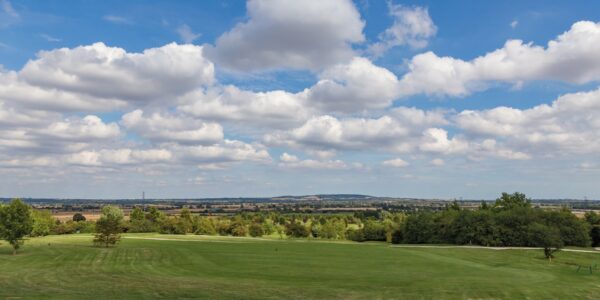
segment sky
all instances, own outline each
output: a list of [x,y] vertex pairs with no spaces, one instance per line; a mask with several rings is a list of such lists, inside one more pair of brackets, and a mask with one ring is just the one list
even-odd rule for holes
[[600,199],[600,52],[600,6],[594,1],[382,1],[365,0],[135,1],[58,1],[0,0],[0,197],[103,198],[157,198],[251,197],[337,193],[352,193],[382,196],[453,199],[494,199],[502,192],[521,191],[534,198]]

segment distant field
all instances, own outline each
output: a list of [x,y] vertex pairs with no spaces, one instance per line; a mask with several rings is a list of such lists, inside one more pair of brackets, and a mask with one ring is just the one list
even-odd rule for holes
[[458,299],[462,298],[531,299],[596,299],[600,291],[600,269],[591,275],[584,272],[576,273],[576,264],[600,263],[600,253],[560,252],[550,265],[544,258],[541,250],[504,250],[429,248],[395,248],[385,244],[366,244],[339,242],[164,235],[152,234],[126,234],[120,246],[111,249],[93,248],[89,235],[67,235],[30,239],[17,257],[10,255],[11,250],[4,241],[0,246],[0,297],[109,299],[118,298],[201,298],[256,299],[282,298],[291,299],[324,298],[357,299]]

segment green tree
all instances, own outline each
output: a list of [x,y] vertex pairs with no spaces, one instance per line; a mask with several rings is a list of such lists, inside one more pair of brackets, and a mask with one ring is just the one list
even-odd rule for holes
[[180,213],[179,220],[178,218],[178,223],[179,231],[183,232],[184,234],[187,233],[191,233],[193,230],[193,217],[190,210],[187,208],[183,208]]
[[73,221],[76,222],[86,221],[86,217],[83,214],[79,213],[75,213],[72,218]]
[[555,257],[553,254],[561,249],[564,245],[560,235],[560,231],[556,228],[537,223],[534,223],[529,226],[528,231],[530,245],[536,247],[542,247],[544,250],[544,256],[550,260]]
[[45,210],[33,210],[32,212],[33,224],[32,231],[30,235],[33,236],[45,236],[51,233],[51,231],[55,228],[56,224],[56,219],[54,219],[49,211]]
[[199,217],[196,221],[196,228],[195,234],[202,235],[215,235],[217,234],[217,230],[215,225],[213,221],[209,218],[205,217]]
[[260,237],[264,235],[264,232],[263,225],[259,223],[253,223],[249,226],[248,231],[251,237]]
[[102,208],[102,214],[100,218],[96,223],[96,234],[94,240],[94,244],[98,246],[103,246],[108,247],[117,243],[120,239],[120,234],[123,230],[122,224],[123,218],[123,213],[120,208],[115,206],[107,205]]
[[130,221],[141,221],[145,219],[144,213],[141,208],[137,207],[136,207],[131,211],[130,216]]
[[294,237],[307,237],[311,234],[307,227],[303,225],[300,223],[293,221],[295,222],[291,222],[284,227],[286,227],[285,232],[287,236]]
[[158,224],[163,217],[164,219],[164,213],[160,211],[157,207],[153,206],[151,206],[148,210],[148,212],[145,216],[147,219],[156,224]]
[[525,194],[517,192],[510,194],[503,192],[500,198],[497,198],[494,207],[507,210],[519,207],[524,207],[528,208],[531,207],[531,199],[527,198]]
[[13,255],[17,254],[17,251],[24,242],[24,237],[30,234],[33,228],[33,220],[31,212],[31,208],[20,199],[14,199],[7,205],[0,206],[0,237],[8,242],[13,248]]
[[229,229],[229,233],[234,236],[246,236],[248,232],[247,227],[241,219],[237,219],[230,223]]

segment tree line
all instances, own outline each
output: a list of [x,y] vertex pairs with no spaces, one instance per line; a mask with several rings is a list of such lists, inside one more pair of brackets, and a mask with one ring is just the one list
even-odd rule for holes
[[491,206],[483,201],[479,209],[471,210],[463,209],[455,202],[450,204],[442,211],[422,211],[406,214],[401,212],[373,211],[358,212],[353,214],[315,214],[264,212],[241,213],[231,216],[202,216],[193,214],[189,209],[183,208],[178,215],[169,216],[155,207],[142,208],[138,206],[131,211],[127,221],[119,206],[103,206],[101,218],[95,222],[86,220],[82,214],[75,214],[72,220],[65,222],[56,221],[48,211],[33,210],[21,200],[14,200],[7,205],[0,205],[0,237],[12,244],[15,254],[26,236],[41,236],[50,234],[95,233],[94,244],[109,247],[117,243],[124,232],[155,232],[169,234],[187,234],[260,237],[336,239],[361,242],[370,241],[385,241],[390,243],[479,245],[486,246],[527,246],[544,248],[547,257],[551,258],[553,252],[564,246],[600,246],[600,216],[592,212],[586,214],[584,219],[579,219],[567,209],[547,210],[532,207],[530,200],[522,193],[503,194]]

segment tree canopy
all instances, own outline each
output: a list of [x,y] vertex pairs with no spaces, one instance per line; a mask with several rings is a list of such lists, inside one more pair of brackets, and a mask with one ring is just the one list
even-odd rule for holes
[[17,254],[17,251],[24,242],[24,237],[30,234],[33,228],[33,223],[34,223],[30,207],[21,200],[19,199],[14,199],[7,205],[0,205],[0,237],[8,242],[13,248],[13,254]]
[[96,234],[94,240],[94,244],[96,245],[108,247],[117,243],[120,239],[120,234],[123,230],[122,222],[123,220],[123,214],[122,210],[118,207],[110,205],[102,207],[102,214],[100,218],[96,223]]

